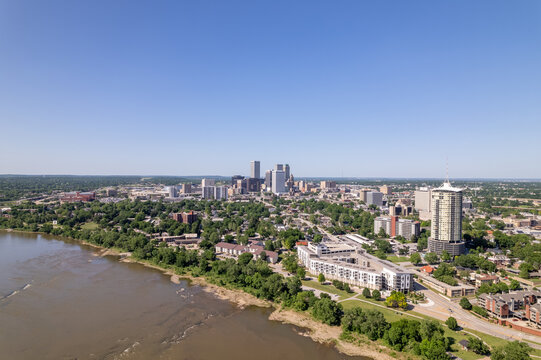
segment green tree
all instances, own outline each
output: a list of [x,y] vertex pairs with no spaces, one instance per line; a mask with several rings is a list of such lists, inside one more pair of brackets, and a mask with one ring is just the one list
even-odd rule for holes
[[354,308],[346,310],[342,319],[342,327],[344,331],[351,331],[367,335],[372,340],[376,340],[382,338],[389,326],[382,313],[377,310],[364,310],[360,307],[354,307]]
[[288,290],[288,293],[293,297],[297,295],[297,293],[301,292],[302,285],[301,281],[298,277],[294,276],[296,277],[291,277],[287,278],[286,282],[286,286]]
[[298,267],[296,273],[298,277],[302,280],[303,279],[306,277],[306,270],[302,267]]
[[407,308],[407,304],[405,295],[402,293],[397,291],[393,291],[390,296],[387,297],[385,301],[385,305],[389,307],[400,308],[405,309]]
[[441,260],[444,261],[450,261],[451,259],[451,257],[449,253],[445,250],[443,250],[441,256]]
[[435,264],[439,261],[438,257],[436,253],[427,253],[425,256],[425,261],[429,263],[430,264]]
[[454,330],[456,330],[458,328],[458,324],[456,319],[453,317],[449,317],[446,321],[445,323],[449,329]]
[[318,276],[318,280],[320,283],[324,283],[326,281],[325,277],[323,273],[320,273]]
[[238,257],[238,261],[239,265],[244,266],[246,266],[252,259],[253,258],[253,254],[252,254],[248,252],[242,254]]
[[468,350],[472,351],[477,354],[482,355],[487,355],[491,352],[490,351],[487,345],[481,340],[475,337],[469,337],[468,340]]
[[372,298],[377,301],[379,301],[381,299],[381,295],[380,291],[376,289],[372,291]]
[[326,324],[331,325],[339,325],[343,314],[342,305],[337,303],[329,298],[323,297],[316,301],[314,305],[312,310],[312,314],[314,318]]
[[528,344],[516,341],[497,347],[492,353],[491,358],[493,360],[523,360],[530,359],[529,354],[532,350]]
[[369,298],[371,297],[371,293],[369,289],[368,288],[364,288],[362,292],[362,294],[365,298]]
[[517,280],[513,279],[510,282],[509,289],[513,291],[518,290],[520,288],[520,284]]
[[524,262],[526,263],[522,263],[519,267],[520,271],[519,275],[521,278],[528,279],[530,278],[529,272],[533,270],[533,266],[531,264]]
[[484,317],[488,317],[488,313],[486,309],[479,306],[472,306],[472,311]]
[[297,294],[295,300],[293,304],[293,308],[299,311],[304,311],[306,310],[314,304],[317,300],[317,299],[312,291],[302,291],[298,293]]
[[470,310],[472,309],[472,305],[469,300],[465,297],[463,297],[460,301],[460,303],[459,303],[462,308],[466,310]]
[[419,253],[415,252],[410,255],[410,262],[415,265],[418,265],[422,261],[421,257]]

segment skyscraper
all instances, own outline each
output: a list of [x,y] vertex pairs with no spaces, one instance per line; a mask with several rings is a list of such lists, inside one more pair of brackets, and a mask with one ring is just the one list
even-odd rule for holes
[[178,197],[178,190],[176,186],[169,186],[168,191],[168,197],[170,198],[174,198]]
[[284,169],[284,165],[282,164],[275,164],[275,166],[274,170],[277,171],[283,171]]
[[416,190],[414,194],[415,204],[415,210],[419,212],[419,218],[422,220],[427,220],[431,219],[431,207],[432,193],[432,189],[428,187],[421,187],[420,189]]
[[267,170],[265,174],[265,183],[266,191],[269,191],[272,187],[272,170]]
[[280,194],[285,193],[285,172],[280,170],[276,170],[272,171],[272,192],[276,194]]
[[462,240],[462,189],[451,187],[453,186],[447,181],[440,187],[432,190],[431,199],[431,236],[428,240],[428,248],[430,252],[434,252],[440,255],[444,249],[452,256],[460,255],[465,252],[465,244]]
[[201,187],[203,188],[206,187],[213,186],[215,185],[215,181],[216,180],[212,179],[203,178],[201,183]]
[[290,168],[289,164],[285,164],[284,169],[285,173],[285,177],[287,181],[290,177]]
[[254,161],[256,160],[252,161],[251,162],[251,178],[259,179],[260,177],[260,161]]

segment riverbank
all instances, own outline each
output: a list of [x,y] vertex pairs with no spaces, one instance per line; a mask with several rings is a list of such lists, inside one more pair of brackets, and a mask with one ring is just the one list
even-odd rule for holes
[[269,320],[278,321],[283,323],[290,324],[300,327],[307,330],[299,335],[310,337],[313,341],[325,344],[329,344],[334,345],[337,350],[342,353],[351,356],[360,356],[369,357],[380,360],[390,360],[400,358],[406,358],[405,354],[397,354],[390,349],[369,340],[361,347],[341,339],[340,338],[342,331],[341,327],[331,326],[318,322],[311,318],[308,314],[278,307],[276,307],[275,311],[269,315]]

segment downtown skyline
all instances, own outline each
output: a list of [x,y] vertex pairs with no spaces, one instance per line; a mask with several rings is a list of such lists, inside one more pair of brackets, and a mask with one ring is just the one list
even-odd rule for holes
[[224,3],[165,2],[160,8],[149,2],[121,2],[67,3],[7,2],[0,4],[0,78],[0,125],[1,131],[0,174],[149,175],[180,176],[250,174],[249,161],[259,159],[262,173],[277,163],[290,163],[294,177],[420,178],[444,178],[447,157],[450,178],[541,178],[540,156],[541,112],[541,25],[538,20],[541,4],[535,0],[516,3],[493,1],[438,3],[428,1],[372,3],[344,2],[339,5],[322,2]]

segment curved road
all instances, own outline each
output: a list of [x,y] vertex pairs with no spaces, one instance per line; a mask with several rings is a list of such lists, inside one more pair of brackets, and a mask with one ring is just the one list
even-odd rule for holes
[[414,305],[414,310],[419,313],[433,317],[444,321],[451,316],[455,317],[460,326],[478,331],[504,339],[510,341],[518,340],[526,342],[534,348],[541,349],[541,338],[537,336],[521,332],[513,329],[488,322],[480,319],[468,312],[462,309],[459,304],[449,300],[429,289],[424,288],[419,291],[425,294],[426,298],[434,303],[432,306],[426,306]]

